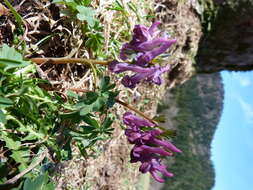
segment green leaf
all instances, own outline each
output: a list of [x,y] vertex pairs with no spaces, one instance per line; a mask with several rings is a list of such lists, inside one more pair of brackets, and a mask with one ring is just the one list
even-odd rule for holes
[[109,94],[109,99],[108,97],[107,105],[108,107],[112,107],[115,103],[115,98],[118,96],[119,92],[120,91],[112,92],[111,91],[107,94]]
[[167,129],[163,127],[159,126],[157,127],[160,128],[163,132],[161,135],[161,136],[169,138],[177,136],[176,135],[176,130],[171,129]]
[[86,115],[82,117],[83,121],[89,125],[95,127],[95,128],[99,128],[99,126],[98,122],[94,119],[90,118],[90,117]]
[[15,93],[9,94],[8,93],[8,97],[22,96],[23,95],[28,92],[28,89],[30,88],[26,87],[22,87],[22,88],[17,90]]
[[20,171],[22,171],[26,169],[28,167],[27,164],[29,160],[29,156],[30,156],[29,150],[25,151],[27,150],[19,150],[17,151],[13,151],[12,155],[10,156],[18,163],[20,163],[19,167],[18,167]]
[[77,18],[82,21],[87,21],[88,25],[91,27],[93,27],[95,24],[96,19],[94,18],[95,12],[95,10],[89,7],[81,6],[80,5],[75,8],[77,9],[79,13],[77,14]]
[[10,169],[9,167],[8,169],[8,164],[1,162],[0,163],[0,179],[1,179],[7,176],[6,174],[8,174]]
[[92,0],[83,0],[83,5],[85,6],[89,6],[90,5]]
[[88,155],[88,153],[86,151],[84,146],[82,142],[78,142],[77,145],[78,148],[80,152],[83,157],[87,157]]
[[102,78],[100,82],[100,88],[102,92],[103,92],[113,89],[115,86],[115,84],[110,84],[110,77],[108,76],[106,76]]
[[8,98],[2,97],[0,97],[0,108],[4,108],[12,106],[14,104],[12,100]]
[[110,77],[108,76],[103,77],[100,81],[100,89],[103,91],[105,91],[107,88],[110,82]]
[[5,115],[1,109],[0,111],[0,123],[6,124],[6,119]]
[[0,136],[1,141],[2,140],[5,141],[6,145],[5,146],[10,149],[13,150],[18,150],[20,148],[21,144],[21,142],[19,141],[15,141],[11,138],[10,138],[7,136],[3,134]]
[[22,27],[23,21],[21,15],[19,14],[18,13],[14,7],[10,4],[8,0],[4,0],[5,3],[9,9],[10,9],[16,20],[18,25],[18,27],[21,33],[25,32],[24,31],[23,25]]
[[64,1],[62,0],[53,0],[52,3],[64,3]]
[[95,92],[88,92],[87,91],[86,96],[85,104],[91,104],[97,100],[98,96],[99,95]]
[[161,123],[165,123],[166,122],[166,118],[165,115],[161,115],[153,117],[153,120]]
[[80,111],[80,115],[83,116],[89,113],[94,111],[98,111],[105,105],[107,100],[106,101],[106,97],[99,96],[93,103],[88,105],[86,104],[82,107]]
[[[98,32],[94,32],[90,33],[86,36],[88,36],[88,40],[85,43],[86,46],[94,51],[97,51],[103,47],[104,37],[103,38],[102,33]],[[96,26],[92,27],[95,28],[95,27]]]
[[24,61],[22,55],[13,48],[8,46],[9,45],[4,44],[3,45],[0,50],[0,68],[4,68],[4,70],[7,70],[13,68],[18,68],[26,66],[30,64],[30,62],[28,61]]
[[55,189],[54,185],[49,179],[48,174],[43,174],[37,177],[33,180],[32,180],[29,178],[28,178],[25,180],[23,190],[53,190]]
[[81,130],[82,129],[81,133],[84,134],[88,134],[93,132],[96,128],[95,126],[80,126]]
[[107,117],[104,121],[102,125],[103,130],[104,129],[106,129],[110,128],[111,124],[112,126],[113,120],[111,118]]
[[76,98],[78,98],[78,94],[77,94],[70,90],[67,91],[67,96],[74,98],[78,99]]
[[117,0],[113,3],[113,7],[112,8],[108,8],[109,10],[113,10],[125,12],[125,8],[124,10],[123,4],[122,6],[121,3]]
[[53,0],[52,4],[53,3],[62,4],[67,6],[67,7],[72,9],[72,11],[75,11],[77,6],[79,5],[74,1],[76,0]]
[[35,140],[39,138],[35,135],[31,133],[30,133],[24,138],[22,138],[23,141],[30,140]]
[[93,106],[91,105],[85,105],[80,111],[80,116],[83,116],[93,111]]
[[77,123],[81,120],[79,111],[72,111],[74,112],[65,113],[61,113],[60,116],[63,120],[70,120],[76,123]]

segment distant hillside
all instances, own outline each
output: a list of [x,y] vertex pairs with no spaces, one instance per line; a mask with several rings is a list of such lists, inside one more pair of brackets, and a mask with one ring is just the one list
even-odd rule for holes
[[173,141],[183,152],[182,154],[178,154],[174,160],[168,160],[168,167],[176,176],[167,180],[165,186],[158,188],[159,184],[152,183],[151,189],[176,190],[210,190],[214,183],[215,175],[213,166],[210,160],[211,153],[210,152],[210,145],[222,112],[223,102],[223,93],[224,95],[222,80],[220,74],[216,73],[217,74],[203,75],[199,75],[193,78],[182,85],[167,92],[165,99],[159,108],[159,112],[166,115],[169,121],[165,124],[169,127],[177,129],[177,135]]

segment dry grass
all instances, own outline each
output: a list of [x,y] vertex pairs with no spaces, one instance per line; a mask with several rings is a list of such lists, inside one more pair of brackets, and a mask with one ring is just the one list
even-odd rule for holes
[[[105,55],[97,58],[102,59],[117,57],[120,46],[131,38],[131,32],[135,24],[143,24],[150,25],[151,22],[147,21],[146,16],[154,14],[155,9],[157,17],[163,22],[163,28],[169,32],[178,42],[174,49],[170,50],[172,55],[169,60],[173,68],[167,80],[167,86],[171,87],[189,78],[192,73],[192,56],[197,52],[197,43],[201,34],[200,23],[189,3],[179,3],[175,0],[127,0],[121,0],[125,12],[111,10],[114,0],[95,0],[92,4],[98,14],[103,27],[103,35],[105,39],[104,48]],[[137,169],[138,164],[134,165],[129,163],[129,155],[131,147],[128,143],[121,127],[121,118],[126,109],[118,105],[112,109],[117,118],[114,123],[114,134],[111,140],[97,144],[95,150],[90,152],[90,158],[86,159],[81,156],[74,145],[74,158],[69,161],[63,162],[57,165],[54,179],[57,183],[57,189],[71,189],[108,190],[130,190],[135,189],[139,173]],[[59,8],[51,4],[50,1],[44,0],[35,1],[29,0],[25,1],[17,0],[14,4],[15,8],[19,11],[25,22],[26,31],[21,40],[25,40],[27,45],[26,50],[26,57],[73,57],[94,58],[94,55],[85,47],[84,43],[83,35],[80,29],[81,25],[78,21],[70,21],[63,18],[59,17]],[[46,63],[36,68],[40,77],[49,80],[51,85],[47,89],[57,91],[63,94],[70,88],[80,88],[90,90],[94,89],[96,84],[96,79],[92,70],[81,64],[69,65],[51,65]],[[112,76],[117,85],[117,89],[121,91],[119,98],[133,105],[147,114],[151,116],[155,115],[158,100],[162,98],[165,91],[165,85],[157,86],[143,83],[133,90],[124,88],[120,83],[120,76]],[[0,42],[8,43],[12,40],[8,33],[13,32],[15,26],[13,20],[5,16],[0,22]],[[137,7],[135,12],[126,4],[131,3]],[[163,64],[169,64],[167,59]],[[109,74],[105,69],[104,74]]]

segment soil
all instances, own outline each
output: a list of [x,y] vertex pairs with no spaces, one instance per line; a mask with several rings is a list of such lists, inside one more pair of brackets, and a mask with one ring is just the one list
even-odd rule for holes
[[[117,88],[121,91],[119,98],[133,105],[151,117],[155,115],[158,102],[163,98],[166,88],[170,88],[187,80],[194,72],[192,65],[198,48],[198,43],[201,36],[201,25],[199,17],[194,8],[192,1],[185,3],[175,0],[158,0],[154,1],[150,0],[145,1],[145,6],[140,2],[136,0],[130,1],[139,5],[141,14],[148,14],[155,7],[156,17],[163,22],[163,29],[170,33],[173,38],[177,39],[177,45],[170,52],[171,56],[166,59],[163,64],[171,64],[172,68],[168,75],[164,76],[165,83],[160,86],[155,86],[147,83],[143,83],[133,90],[126,89],[120,84],[118,76],[111,76],[117,84]],[[15,36],[11,34],[18,32],[17,24],[10,12],[3,14],[0,18],[0,44],[5,43],[18,47],[20,44],[14,41],[26,41],[26,58],[41,57],[75,57],[94,58],[91,52],[83,46],[83,36],[77,23],[70,21],[65,17],[60,16],[60,12],[61,6],[57,6],[46,0],[14,0],[13,5],[22,17],[25,31],[24,35]],[[52,176],[57,185],[57,190],[66,189],[117,190],[134,189],[138,181],[138,164],[129,164],[129,155],[131,147],[127,141],[122,128],[122,116],[127,110],[121,106],[117,106],[112,109],[117,118],[113,125],[114,129],[113,138],[104,142],[100,142],[96,147],[96,152],[90,152],[91,156],[87,159],[82,157],[73,144],[74,156],[72,160],[59,163],[55,163],[55,172]],[[64,95],[67,89],[73,88],[94,89],[94,78],[91,71],[86,66],[79,64],[53,65],[49,63],[45,63],[37,67],[37,77],[46,79],[51,83],[46,89],[56,91]],[[101,12],[100,19],[104,27],[103,33],[105,37],[105,51],[110,52],[109,39],[113,36],[118,35],[116,31],[120,28],[120,30],[131,30],[138,21],[135,14],[129,11],[129,23],[130,29],[120,25],[113,21],[119,17],[117,12],[106,9],[111,6],[113,0],[101,0],[93,2],[92,6]],[[123,0],[124,5],[130,0]]]

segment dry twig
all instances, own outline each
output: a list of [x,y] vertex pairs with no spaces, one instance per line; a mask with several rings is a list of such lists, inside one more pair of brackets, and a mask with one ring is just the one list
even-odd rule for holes
[[29,172],[41,163],[48,154],[48,150],[47,150],[42,153],[40,155],[38,159],[35,163],[32,164],[27,168],[23,171],[12,178],[6,181],[3,185],[6,185],[13,184],[26,174]]

